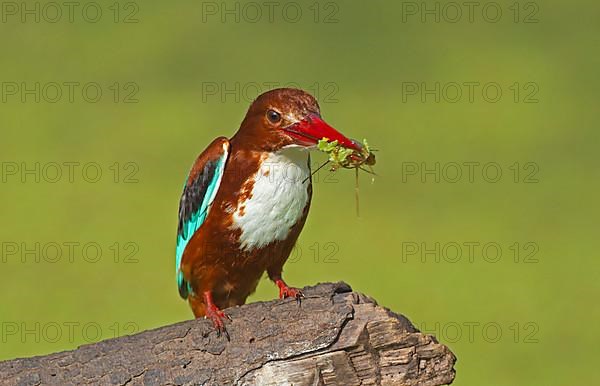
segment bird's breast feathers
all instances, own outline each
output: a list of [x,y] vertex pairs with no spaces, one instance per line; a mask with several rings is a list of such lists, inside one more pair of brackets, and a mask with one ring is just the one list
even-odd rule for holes
[[275,241],[284,240],[288,237],[291,228],[302,218],[304,210],[310,199],[309,192],[310,176],[309,155],[308,151],[295,148],[288,148],[272,153],[268,153],[261,158],[259,170],[245,183],[241,197],[233,213],[233,222],[232,227],[241,230],[239,243],[243,249],[250,250],[263,247]]

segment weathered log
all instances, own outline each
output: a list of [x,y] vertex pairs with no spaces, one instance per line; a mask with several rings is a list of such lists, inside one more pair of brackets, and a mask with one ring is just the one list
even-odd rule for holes
[[303,289],[305,296],[300,306],[292,299],[254,303],[225,310],[232,320],[226,324],[231,340],[217,336],[210,321],[202,319],[187,321],[140,333],[82,346],[75,350],[35,357],[0,362],[0,383],[12,385],[82,384],[117,385],[300,385],[443,385],[453,382],[455,355],[432,336],[420,333],[406,318],[377,305],[373,299],[355,292],[345,283],[327,283]]

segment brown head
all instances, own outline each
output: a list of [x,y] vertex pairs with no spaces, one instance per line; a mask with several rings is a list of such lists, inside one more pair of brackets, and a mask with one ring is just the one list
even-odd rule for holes
[[318,103],[314,97],[303,90],[288,88],[280,88],[263,93],[252,103],[238,131],[231,141],[243,143],[246,148],[265,151],[276,151],[285,147],[300,147],[309,148],[315,146],[321,138],[336,140],[343,146],[360,151],[360,145],[340,133],[322,120]]

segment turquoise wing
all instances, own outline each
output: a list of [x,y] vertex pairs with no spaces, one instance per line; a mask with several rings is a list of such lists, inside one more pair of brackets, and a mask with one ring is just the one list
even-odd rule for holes
[[176,274],[179,293],[182,298],[186,299],[191,291],[190,285],[185,279],[181,267],[184,251],[190,239],[201,226],[207,217],[212,203],[219,189],[229,152],[229,143],[226,138],[220,137],[215,140],[196,160],[189,174],[180,199],[176,249]]

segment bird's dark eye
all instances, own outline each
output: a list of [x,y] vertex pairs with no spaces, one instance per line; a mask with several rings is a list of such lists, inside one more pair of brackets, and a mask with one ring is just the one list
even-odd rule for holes
[[267,112],[267,116],[268,120],[272,123],[278,123],[281,119],[281,114],[276,111],[272,110],[268,110]]

